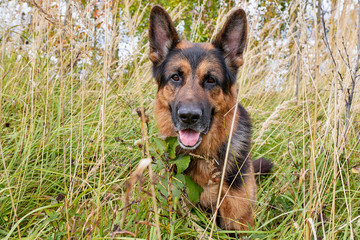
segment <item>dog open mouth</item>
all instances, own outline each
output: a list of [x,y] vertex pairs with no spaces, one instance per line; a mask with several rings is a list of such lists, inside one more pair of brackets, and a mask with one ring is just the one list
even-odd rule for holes
[[201,136],[200,132],[190,129],[182,129],[184,130],[180,130],[178,134],[178,140],[180,144],[181,147],[185,149],[195,149],[200,143],[202,139]]

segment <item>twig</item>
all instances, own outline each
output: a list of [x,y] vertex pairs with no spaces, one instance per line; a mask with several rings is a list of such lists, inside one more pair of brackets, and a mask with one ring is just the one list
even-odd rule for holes
[[348,131],[349,125],[350,113],[356,85],[357,81],[357,72],[359,67],[360,55],[360,0],[358,0],[358,42],[357,49],[358,53],[357,54],[357,59],[353,70],[352,71],[350,67],[351,77],[352,82],[351,85],[351,89],[349,89],[347,90],[348,96],[348,98],[346,106],[346,125],[345,136],[346,136]]
[[75,42],[76,37],[71,31],[69,28],[69,26],[65,25],[60,21],[59,21],[53,16],[47,12],[34,0],[21,0],[21,1],[33,6],[37,9],[38,9],[41,14],[42,16],[43,14],[44,19],[50,22],[51,24],[60,29],[63,31],[62,36],[66,36],[63,34],[65,33],[69,36],[68,40],[75,44],[78,42]]
[[337,68],[337,64],[334,58],[333,53],[329,44],[327,35],[326,30],[326,28],[324,18],[324,13],[322,13],[321,16],[321,21],[323,29],[323,40],[325,44],[326,48],[327,49],[332,61],[333,66],[335,70],[336,71],[337,71],[339,83],[341,90],[344,91],[343,84],[341,83],[345,81],[344,80],[342,74],[338,71],[336,70]]
[[324,12],[322,12],[321,17],[321,21],[323,29],[323,40],[330,56],[332,61],[333,66],[338,75],[338,79],[341,90],[345,95],[346,116],[345,117],[345,132],[344,134],[346,142],[346,136],[349,128],[350,122],[351,108],[355,92],[355,88],[357,83],[357,78],[360,76],[357,73],[359,67],[360,55],[360,0],[358,0],[358,43],[357,48],[358,52],[357,55],[357,59],[355,63],[354,69],[351,68],[350,59],[347,49],[343,39],[342,43],[346,56],[345,58],[339,49],[338,49],[340,57],[341,57],[345,64],[348,68],[350,72],[351,82],[351,86],[345,90],[343,85],[344,79],[342,75],[339,70],[337,70],[337,64],[334,58],[333,53],[329,44],[327,35],[326,30],[324,16]]

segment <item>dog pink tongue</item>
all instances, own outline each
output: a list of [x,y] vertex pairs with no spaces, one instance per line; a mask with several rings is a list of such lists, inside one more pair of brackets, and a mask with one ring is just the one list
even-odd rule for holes
[[198,142],[200,134],[200,132],[195,131],[191,129],[184,129],[179,132],[180,140],[185,146],[193,146]]

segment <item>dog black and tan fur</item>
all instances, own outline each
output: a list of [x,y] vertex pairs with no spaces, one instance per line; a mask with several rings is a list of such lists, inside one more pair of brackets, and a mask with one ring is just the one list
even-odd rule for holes
[[[246,46],[248,26],[245,12],[241,9],[234,10],[227,21],[212,43],[193,43],[181,40],[168,13],[161,6],[156,6],[151,9],[149,34],[150,48],[150,59],[153,64],[153,75],[156,80],[158,87],[155,106],[155,113],[160,132],[165,136],[177,136],[183,153],[191,154],[192,158],[189,168],[184,172],[203,188],[199,203],[206,208],[215,209],[223,164],[236,105],[237,95],[236,75],[239,67],[243,65],[243,54]],[[256,200],[256,185],[254,173],[268,172],[273,165],[267,160],[261,159],[252,162],[250,158],[251,138],[251,124],[249,116],[245,109],[239,104],[235,119],[235,126],[231,142],[231,154],[229,155],[222,195],[224,199],[219,207],[220,224],[223,229],[236,230],[245,230],[254,225],[254,218],[253,207]]]

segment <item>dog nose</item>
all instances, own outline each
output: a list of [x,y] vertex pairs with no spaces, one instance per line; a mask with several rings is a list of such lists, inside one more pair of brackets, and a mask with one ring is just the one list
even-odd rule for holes
[[202,113],[201,109],[195,107],[191,107],[185,106],[179,108],[178,113],[179,118],[183,123],[190,124],[194,124],[199,121],[202,115]]

